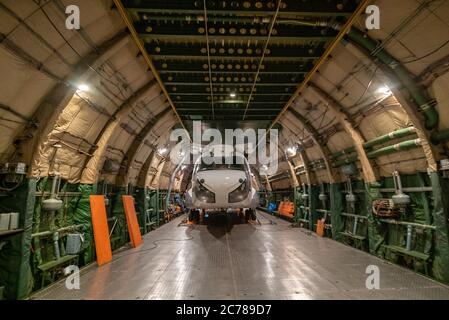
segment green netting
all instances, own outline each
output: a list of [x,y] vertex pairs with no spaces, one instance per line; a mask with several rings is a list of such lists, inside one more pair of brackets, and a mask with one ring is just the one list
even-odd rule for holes
[[122,187],[117,187],[114,191],[113,196],[111,200],[111,208],[110,215],[116,219],[115,226],[111,238],[112,245],[112,249],[115,250],[121,247],[129,242],[128,232],[122,199],[122,195],[127,195],[126,188]]
[[303,215],[303,211],[301,207],[302,205],[303,207],[303,201],[301,195],[302,195],[301,188],[299,187],[295,187],[294,190],[294,199],[295,209],[294,222],[296,226],[299,222],[299,219],[301,219]]
[[436,227],[435,236],[435,255],[432,267],[432,272],[434,277],[439,280],[449,283],[449,239],[448,216],[449,218],[448,209],[449,203],[447,195],[449,194],[449,183],[448,179],[441,179],[438,173],[430,173],[430,178],[433,191],[433,219]]
[[5,245],[0,251],[0,286],[5,286],[4,295],[5,299],[25,299],[30,293],[33,286],[33,279],[30,264],[30,253],[33,211],[35,199],[35,192],[36,184],[34,179],[29,180],[25,180],[19,188],[14,192],[14,196],[8,197],[2,197],[0,201],[0,210],[3,212],[20,212],[20,227],[24,229],[24,232],[8,238]]
[[337,183],[332,183],[334,184],[330,184],[330,204],[332,231],[332,238],[340,242],[341,238],[340,232],[344,231],[344,220],[341,214],[343,210],[342,193],[342,189],[341,184]]
[[[412,203],[409,207],[405,216],[402,216],[398,219],[422,224],[431,225],[433,220],[431,216],[431,207],[429,193],[421,192],[410,192],[409,195]],[[426,253],[427,254],[431,254],[432,244],[432,230],[426,230],[421,233],[415,233],[413,241],[413,250]],[[385,227],[388,229],[386,242],[389,244],[396,245],[404,247],[406,242],[406,226],[386,225]],[[424,187],[430,185],[430,180],[428,175],[423,173],[419,173],[412,175],[401,175],[401,181],[404,188],[411,187]],[[392,177],[384,179],[383,185],[387,188],[394,188],[394,183]],[[391,198],[395,193],[384,193],[384,197]]]
[[143,188],[136,187],[134,191],[135,204],[136,208],[136,213],[137,215],[140,228],[143,234],[147,233],[146,223],[145,219],[146,215],[146,212],[148,208],[147,193],[147,189]]
[[380,191],[381,184],[376,182],[365,184],[366,195],[365,206],[365,211],[368,217],[368,238],[369,250],[371,254],[383,257],[383,253],[381,249],[382,244],[384,243],[387,230],[385,225],[378,221],[378,219],[373,215],[372,210],[372,202],[377,199],[381,199],[382,195]]
[[96,193],[96,187],[92,185],[79,185],[76,190],[82,194],[77,198],[72,199],[70,202],[70,209],[73,214],[73,223],[76,225],[83,225],[81,232],[84,233],[85,241],[85,247],[84,255],[80,259],[80,264],[87,264],[95,260],[95,254],[93,238],[93,233],[91,217],[90,202],[90,195]]
[[321,216],[317,213],[316,208],[317,210],[318,195],[320,191],[320,187],[318,186],[310,186],[309,189],[309,200],[310,198],[309,205],[310,210],[309,221],[309,229],[312,231],[316,231],[316,226],[318,218]]

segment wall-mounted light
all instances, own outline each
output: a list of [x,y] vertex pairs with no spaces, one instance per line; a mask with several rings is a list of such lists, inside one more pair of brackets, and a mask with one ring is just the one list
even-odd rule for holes
[[77,86],[79,92],[88,92],[90,88],[89,87],[88,85],[84,84],[80,84],[79,86],[78,84],[78,88]]
[[382,86],[377,89],[377,93],[384,95],[390,95],[391,93],[391,89],[386,85],[384,85]]
[[237,94],[236,96],[236,93],[230,93],[230,97],[232,98],[236,98]]
[[297,148],[296,146],[292,146],[292,147],[287,148],[287,150],[286,150],[289,156],[293,157],[294,156],[297,154]]
[[167,148],[163,147],[158,149],[158,153],[163,156],[164,155],[165,155],[168,150]]

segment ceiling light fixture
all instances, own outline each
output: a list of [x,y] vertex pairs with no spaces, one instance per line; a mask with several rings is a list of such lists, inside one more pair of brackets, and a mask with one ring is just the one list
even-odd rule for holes
[[384,85],[379,88],[378,87],[377,93],[385,95],[390,95],[392,93],[390,88],[386,85]]
[[292,146],[292,147],[287,148],[287,151],[288,155],[292,157],[296,155],[297,151],[297,147],[296,146]]
[[78,91],[82,92],[86,92],[89,91],[89,86],[85,84],[81,84],[77,86],[78,90]]

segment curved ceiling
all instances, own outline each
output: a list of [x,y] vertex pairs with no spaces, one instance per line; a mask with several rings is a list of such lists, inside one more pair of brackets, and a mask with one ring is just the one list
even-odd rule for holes
[[[365,30],[363,15],[352,16],[361,1],[187,1],[69,1],[80,7],[82,29],[75,31],[65,29],[67,1],[21,1],[5,0],[0,3],[0,123],[0,150],[2,161],[24,161],[31,166],[33,177],[45,176],[58,169],[70,182],[93,183],[103,179],[121,185],[130,184],[167,189],[173,168],[161,148],[170,148],[169,139],[171,128],[180,126],[178,115],[188,129],[193,120],[202,120],[211,124],[268,128],[276,122],[281,125],[280,139],[282,151],[293,145],[300,147],[300,153],[287,159],[295,169],[304,166],[310,169],[298,175],[305,182],[307,173],[314,182],[341,181],[332,153],[354,147],[362,177],[369,182],[397,170],[406,173],[436,169],[436,161],[447,155],[447,146],[429,144],[430,132],[424,127],[424,117],[410,97],[410,93],[392,72],[391,65],[384,64],[347,36],[333,47],[333,43],[345,22],[355,18],[353,26],[378,42],[378,49],[387,52],[409,71],[410,78],[426,91],[439,115],[438,130],[449,128],[449,80],[447,59],[449,47],[444,45],[449,27],[449,3],[445,1],[381,0],[372,2],[381,8],[381,30]],[[369,159],[362,143],[408,126],[416,127],[416,133],[401,140],[420,139],[417,148]],[[115,5],[122,3],[145,47],[142,52]],[[292,182],[288,175],[272,184],[277,188],[288,187]],[[319,59],[331,45],[333,49],[327,60]],[[320,60],[320,66],[315,74],[308,74]],[[290,172],[285,161],[280,167],[282,172]]]

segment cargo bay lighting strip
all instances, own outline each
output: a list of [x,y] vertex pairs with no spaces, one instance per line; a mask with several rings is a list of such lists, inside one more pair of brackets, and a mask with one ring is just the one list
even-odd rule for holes
[[148,53],[142,41],[138,35],[135,29],[131,19],[123,5],[121,0],[113,0],[117,8],[120,15],[128,28],[135,43],[139,49],[157,81],[161,88],[178,120],[189,137],[190,141],[191,139],[189,132],[185,126],[172,100],[171,99],[169,94],[165,87],[163,82],[160,77],[158,72],[153,63],[151,58]]
[[344,25],[337,36],[332,42],[317,62],[312,69],[306,76],[304,80],[303,80],[280,113],[272,123],[269,127],[269,130],[273,128],[274,126],[288,110],[318,70],[324,63],[327,59],[331,53],[340,42],[353,25],[357,17],[364,12],[371,0],[362,0],[355,12],[351,16]]

